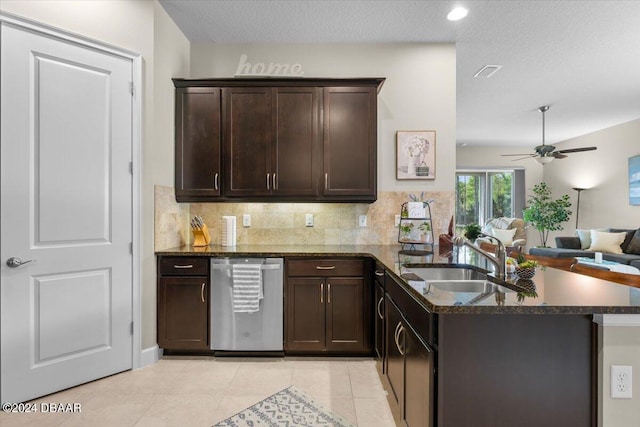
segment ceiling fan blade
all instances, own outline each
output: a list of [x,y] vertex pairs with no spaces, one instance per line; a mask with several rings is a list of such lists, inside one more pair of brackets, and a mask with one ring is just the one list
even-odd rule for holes
[[557,153],[572,153],[577,152],[592,151],[597,149],[597,147],[585,147],[581,148],[576,148],[572,149],[558,150]]
[[553,153],[552,156],[557,159],[563,159],[568,157],[567,155],[563,154],[559,153],[561,152],[555,152],[557,153]]
[[503,154],[500,156],[530,156],[532,157],[538,155],[536,154]]
[[534,154],[532,155],[528,155],[525,157],[518,158],[516,159],[511,160],[513,161],[517,161],[525,159],[533,158],[538,157],[538,156]]

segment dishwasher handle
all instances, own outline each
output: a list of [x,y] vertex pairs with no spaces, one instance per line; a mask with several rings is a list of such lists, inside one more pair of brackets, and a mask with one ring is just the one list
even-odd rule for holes
[[[212,263],[211,268],[217,270],[231,270],[233,265],[229,264],[213,264]],[[262,270],[276,270],[280,269],[280,265],[278,264],[262,264],[261,267]]]

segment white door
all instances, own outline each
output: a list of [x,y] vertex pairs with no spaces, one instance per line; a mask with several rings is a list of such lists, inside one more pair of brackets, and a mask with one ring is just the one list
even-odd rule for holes
[[1,402],[20,402],[132,368],[132,256],[129,249],[132,238],[132,177],[130,173],[132,154],[132,64],[131,60],[2,22],[1,31],[1,281],[0,285],[1,337]]

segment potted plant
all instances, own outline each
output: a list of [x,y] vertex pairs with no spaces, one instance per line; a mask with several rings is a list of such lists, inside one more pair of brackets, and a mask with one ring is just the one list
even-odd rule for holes
[[413,229],[413,224],[410,222],[405,222],[399,226],[401,234],[401,238],[404,240],[411,240],[410,235]]
[[475,223],[471,223],[473,224],[469,224],[464,227],[464,235],[467,239],[472,240],[474,240],[478,238],[481,232],[481,228],[479,224]]
[[543,182],[534,186],[533,190],[533,194],[527,202],[528,206],[523,212],[523,217],[525,221],[533,226],[540,234],[542,247],[547,247],[547,241],[550,231],[554,231],[563,230],[562,223],[567,221],[571,215],[569,198],[566,194],[555,200],[551,196],[551,188]]
[[517,260],[517,264],[515,268],[515,273],[519,278],[524,279],[530,279],[535,276],[536,269],[539,265],[537,261],[533,260],[526,260],[522,254],[518,252]]

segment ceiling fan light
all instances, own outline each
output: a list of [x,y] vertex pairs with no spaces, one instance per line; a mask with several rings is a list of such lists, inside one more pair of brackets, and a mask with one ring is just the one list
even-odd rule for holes
[[554,157],[549,156],[545,156],[543,157],[536,157],[535,159],[539,164],[544,165],[551,163],[554,159]]

